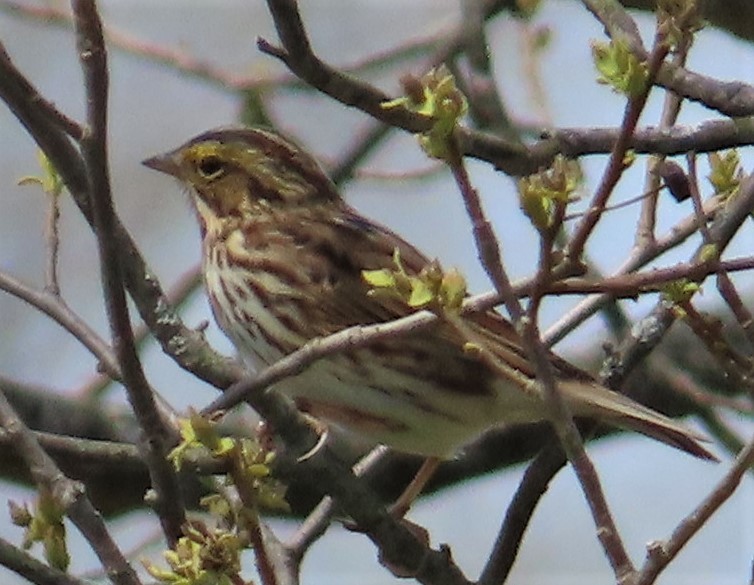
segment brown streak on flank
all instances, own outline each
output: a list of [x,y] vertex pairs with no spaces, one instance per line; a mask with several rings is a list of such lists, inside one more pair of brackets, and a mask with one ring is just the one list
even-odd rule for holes
[[[337,357],[347,360],[353,371],[357,373],[360,377],[365,378],[369,375],[369,369],[364,364],[361,358],[363,357],[363,352],[356,351],[350,350],[352,351],[346,351],[339,353]],[[374,389],[379,390],[376,386]]]
[[[262,322],[254,319],[254,317],[242,309],[238,309],[238,319],[255,325],[253,329],[249,327],[244,327],[251,337],[256,336],[260,338],[269,346],[273,347],[283,355],[286,355],[298,349],[299,344],[292,344],[288,341],[285,341],[274,335],[272,331],[264,327]],[[277,315],[274,319],[278,321]]]
[[244,276],[244,280],[248,288],[262,306],[267,309],[274,305],[273,294],[258,282],[258,280],[254,278],[252,274],[246,273]]
[[[234,284],[234,295],[236,300],[241,302],[245,302],[249,300],[251,296],[251,292],[249,288],[242,286],[239,284]],[[248,278],[244,280],[248,281]]]
[[253,273],[257,272],[270,274],[277,280],[293,289],[297,289],[306,284],[302,279],[302,275],[295,265],[291,265],[280,258],[275,257],[257,256],[240,256],[229,254],[229,266],[238,269],[240,268],[252,273],[251,277],[253,280]]
[[[219,281],[220,287],[220,291],[224,297],[225,301],[225,305],[232,307],[234,304],[233,300],[233,296],[231,293],[227,279],[220,278]],[[222,306],[222,302],[220,305]]]
[[390,432],[398,433],[410,430],[405,424],[395,420],[372,414],[344,404],[313,400],[308,397],[300,397],[295,400],[297,407],[301,410],[324,420],[342,424],[345,428],[355,429],[366,434]]
[[[255,325],[254,329],[246,328],[252,337],[257,336],[261,337],[267,345],[277,348],[281,353],[286,354],[295,350],[297,346],[275,336],[271,330],[265,328],[263,322],[255,319],[253,314],[248,313],[242,303],[234,302],[228,286],[228,279],[220,279],[220,292],[225,296],[226,304],[237,315],[237,320]],[[299,335],[303,335],[299,322],[276,308],[279,301],[253,277],[253,274],[246,274],[245,279],[248,289],[245,293],[248,301],[248,295],[254,295],[260,304],[270,310],[270,317],[276,321],[285,329],[290,330]],[[224,304],[218,303],[218,309],[225,311]],[[235,319],[224,320],[232,323]]]
[[463,419],[457,416],[455,416],[448,410],[442,410],[435,407],[431,402],[424,399],[418,394],[409,388],[407,387],[398,388],[402,396],[406,398],[409,404],[421,411],[427,414],[430,414],[454,423],[462,423]]
[[275,316],[275,318],[285,329],[303,337],[308,337],[307,332],[301,321],[286,312],[284,312],[273,307],[272,312]]
[[495,393],[492,381],[495,377],[492,371],[483,363],[462,354],[449,342],[437,339],[435,349],[445,356],[438,360],[438,367],[433,369],[426,368],[426,364],[415,358],[429,350],[423,350],[424,340],[415,334],[404,337],[404,343],[392,346],[388,344],[373,344],[368,347],[372,350],[377,350],[380,359],[389,360],[391,368],[411,378],[418,378],[435,385],[443,391],[453,393],[460,392],[467,396],[491,396]]
[[481,363],[469,363],[456,358],[452,362],[442,362],[446,367],[442,369],[427,370],[408,363],[403,364],[395,362],[391,364],[391,368],[412,378],[418,378],[437,387],[437,390],[453,394],[462,394],[466,396],[493,396],[495,393],[492,381],[494,377],[487,367]]

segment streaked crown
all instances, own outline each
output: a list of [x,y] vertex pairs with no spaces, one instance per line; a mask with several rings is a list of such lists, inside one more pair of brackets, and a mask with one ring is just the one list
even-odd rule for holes
[[174,176],[187,186],[194,196],[198,212],[205,225],[227,218],[244,217],[266,208],[298,206],[341,200],[336,188],[314,158],[296,145],[273,132],[257,128],[220,128],[198,135],[173,151],[144,160],[146,166]]

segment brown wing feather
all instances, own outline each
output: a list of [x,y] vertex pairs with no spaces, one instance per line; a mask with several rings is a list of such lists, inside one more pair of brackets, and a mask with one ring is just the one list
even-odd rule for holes
[[[409,274],[417,274],[429,263],[429,259],[414,247],[386,227],[367,221],[348,207],[342,217],[338,218],[339,238],[349,244],[349,254],[355,265],[349,272],[352,278],[345,278],[339,285],[338,298],[349,298],[348,307],[338,306],[343,320],[349,324],[382,322],[397,319],[415,311],[400,300],[367,295],[369,288],[361,276],[361,271],[384,268],[395,269],[393,257],[396,247],[399,252],[402,265]],[[477,335],[489,341],[489,346],[500,358],[530,377],[534,377],[534,371],[518,341],[518,336],[510,322],[494,311],[470,315],[469,321]],[[465,341],[453,327],[441,325],[432,331],[437,338],[452,343],[459,351]],[[589,375],[552,354],[553,361],[560,374],[577,379],[592,379]]]
[[[320,234],[321,242],[312,248],[315,252],[327,255],[334,272],[329,279],[331,285],[322,290],[319,299],[326,307],[327,319],[319,320],[330,329],[319,333],[325,335],[353,325],[386,322],[411,314],[414,310],[399,300],[369,295],[369,285],[363,280],[362,270],[395,269],[393,257],[395,248],[399,250],[401,261],[408,273],[417,274],[429,261],[421,252],[387,228],[364,219],[346,206],[343,213],[329,220],[328,229]],[[337,231],[332,231],[333,225]]]

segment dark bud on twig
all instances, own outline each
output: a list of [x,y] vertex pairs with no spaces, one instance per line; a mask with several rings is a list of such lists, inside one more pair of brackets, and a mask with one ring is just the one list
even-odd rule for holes
[[657,170],[660,177],[664,182],[670,193],[677,202],[683,202],[691,196],[688,177],[683,169],[677,163],[670,161],[662,161],[658,166]]
[[404,93],[414,105],[420,105],[424,103],[425,99],[424,88],[420,79],[410,73],[401,76],[400,80]]

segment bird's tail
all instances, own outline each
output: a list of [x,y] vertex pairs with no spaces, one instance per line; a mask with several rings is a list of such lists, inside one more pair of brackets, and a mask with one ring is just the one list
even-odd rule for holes
[[621,428],[641,433],[702,459],[718,461],[716,457],[700,444],[700,441],[707,441],[705,437],[688,429],[675,421],[618,393],[608,390],[597,384],[580,381],[565,381],[560,384],[565,399],[575,415],[593,418]]

